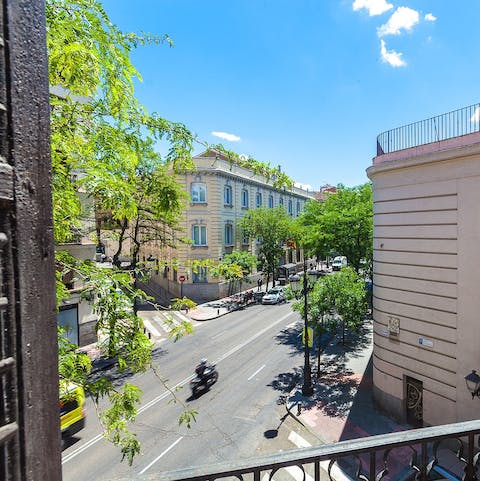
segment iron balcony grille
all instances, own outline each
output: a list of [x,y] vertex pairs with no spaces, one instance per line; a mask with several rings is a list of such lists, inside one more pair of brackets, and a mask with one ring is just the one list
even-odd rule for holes
[[377,156],[422,145],[441,141],[473,133],[480,131],[480,104],[477,103],[472,105],[431,118],[400,127],[381,133],[377,138]]
[[[336,479],[335,469],[342,460],[349,460],[350,471],[346,471],[350,478],[362,481],[379,481],[383,479],[407,479],[418,481],[425,481],[429,479],[437,479],[431,477],[436,466],[440,466],[442,459],[440,453],[441,448],[454,446],[459,461],[464,469],[460,477],[452,478],[467,481],[476,481],[479,461],[479,450],[478,437],[480,433],[480,420],[385,434],[285,452],[238,462],[227,462],[209,466],[160,473],[144,477],[133,478],[137,480],[150,479],[157,481],[211,481],[228,478],[243,481],[273,481],[278,473],[278,479],[283,479],[281,469],[301,469],[300,479],[320,481],[320,474],[322,470],[328,473],[330,480]],[[400,449],[406,451],[408,455],[401,458],[405,460],[405,465],[392,470],[391,455]]]

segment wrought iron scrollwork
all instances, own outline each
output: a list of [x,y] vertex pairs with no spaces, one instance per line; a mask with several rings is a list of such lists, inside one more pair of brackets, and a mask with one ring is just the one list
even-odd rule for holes
[[422,421],[423,419],[423,399],[422,390],[418,386],[411,382],[407,382],[407,409],[413,416],[415,420]]

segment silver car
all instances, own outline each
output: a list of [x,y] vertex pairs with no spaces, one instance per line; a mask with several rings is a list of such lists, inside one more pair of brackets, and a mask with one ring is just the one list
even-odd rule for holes
[[282,287],[274,287],[270,289],[269,289],[267,293],[262,297],[262,304],[276,304],[284,302],[286,302],[285,296]]

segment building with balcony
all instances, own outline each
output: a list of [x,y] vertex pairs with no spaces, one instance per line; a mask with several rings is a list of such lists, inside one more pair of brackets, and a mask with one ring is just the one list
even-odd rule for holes
[[[261,240],[247,238],[238,226],[238,222],[249,209],[283,206],[289,215],[294,218],[300,214],[306,202],[314,197],[314,192],[294,187],[290,190],[274,187],[272,182],[248,169],[231,163],[221,152],[209,150],[193,158],[198,170],[178,176],[178,180],[191,197],[183,221],[183,235],[192,240],[191,244],[182,246],[177,249],[151,250],[152,256],[159,260],[159,265],[171,265],[172,259],[177,259],[178,269],[167,267],[158,269],[153,272],[149,293],[168,301],[172,297],[186,296],[198,302],[203,302],[223,297],[228,294],[228,285],[220,279],[210,277],[206,269],[201,268],[195,272],[188,267],[193,260],[221,260],[224,255],[236,250],[244,250],[254,253],[258,252]],[[301,263],[303,259],[300,249],[293,248],[286,246],[284,257],[279,264]],[[252,285],[256,285],[255,274],[252,278]]]
[[479,118],[480,106],[476,104],[456,111],[383,133],[378,138],[378,152],[367,172],[373,184],[374,212],[374,287],[373,291],[374,343],[374,393],[377,402],[385,411],[399,419],[421,426],[468,420],[478,417],[478,400],[473,400],[464,378],[473,370],[480,370],[480,297],[477,292],[480,281],[480,137]]

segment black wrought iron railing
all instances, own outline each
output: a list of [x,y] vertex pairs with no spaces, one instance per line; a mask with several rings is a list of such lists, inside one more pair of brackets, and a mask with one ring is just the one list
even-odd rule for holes
[[480,104],[478,103],[431,118],[400,127],[381,133],[377,138],[377,156],[401,150],[444,140],[480,131]]
[[[453,480],[476,481],[478,477],[480,420],[472,421],[386,434],[352,440],[280,453],[234,463],[228,462],[202,467],[160,473],[148,478],[158,481],[211,481],[224,478],[233,478],[243,481],[275,481],[286,477],[284,471],[291,473],[292,469],[297,471],[292,479],[299,479],[317,481],[327,479],[341,481],[356,479],[363,481],[377,481],[390,479],[423,481],[444,478]],[[463,472],[456,474],[442,468],[442,454],[453,449]],[[347,464],[341,462],[348,460]]]

